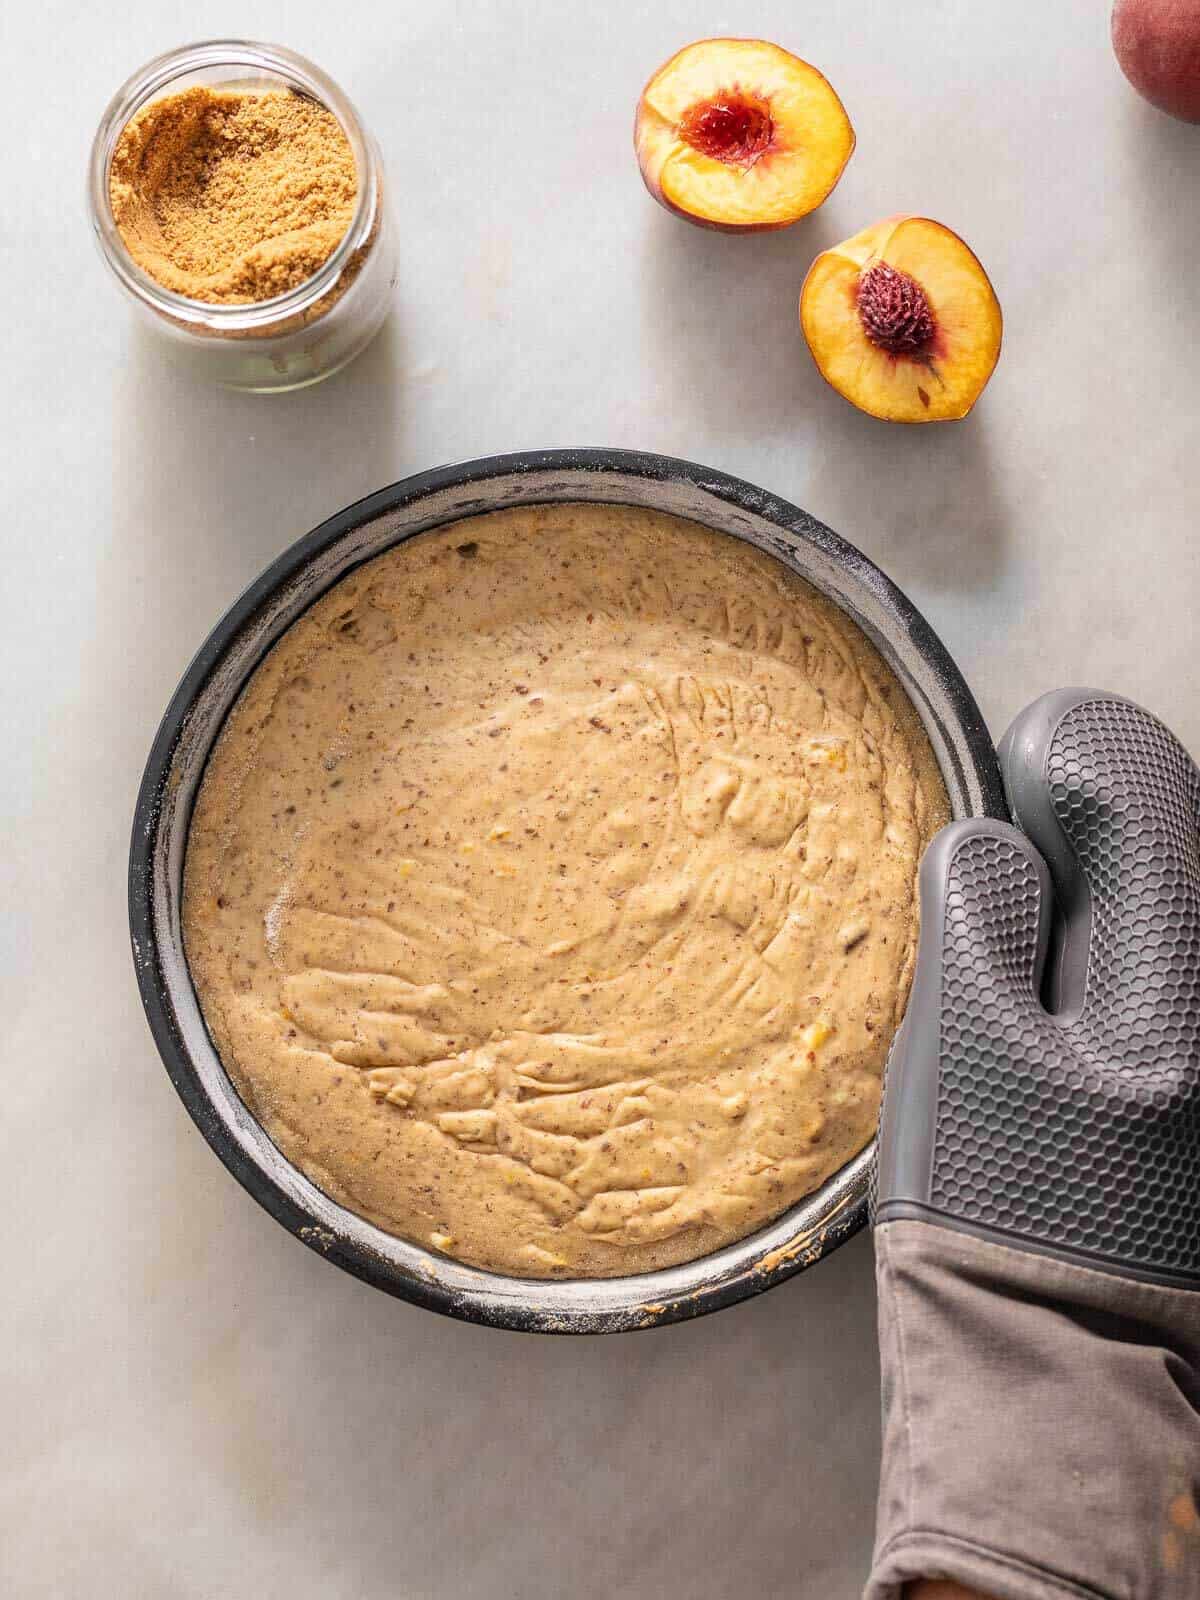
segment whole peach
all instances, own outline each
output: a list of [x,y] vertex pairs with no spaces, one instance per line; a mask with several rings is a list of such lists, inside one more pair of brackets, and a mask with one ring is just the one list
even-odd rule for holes
[[1112,41],[1115,55],[1127,79],[1150,103],[1178,119],[1200,123],[1200,0],[1115,0],[1111,25]]

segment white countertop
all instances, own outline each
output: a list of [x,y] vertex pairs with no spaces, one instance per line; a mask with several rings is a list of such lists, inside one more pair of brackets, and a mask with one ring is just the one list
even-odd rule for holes
[[[174,1096],[143,1021],[127,947],[124,882],[130,808],[154,726],[186,662],[225,606],[271,557],[335,509],[407,473],[456,458],[550,445],[601,444],[675,453],[741,475],[804,506],[868,552],[917,601],[958,659],[997,735],[1026,699],[1068,681],[1118,688],[1146,702],[1200,750],[1196,665],[1200,134],[1144,108],[1117,72],[1096,0],[966,6],[939,0],[612,4],[191,4],[130,0],[123,6],[4,7],[6,171],[0,261],[9,319],[0,402],[5,443],[4,728],[3,1152],[9,1237],[1,1345],[0,1592],[21,1596],[486,1600],[855,1596],[869,1555],[878,1446],[878,1381],[868,1240],[756,1301],[685,1327],[607,1339],[537,1340],[461,1326],[391,1300],[322,1263],[259,1210],[213,1157]],[[238,397],[176,379],[137,337],[88,240],[80,195],[89,140],[107,96],[136,65],[173,44],[230,31],[287,44],[316,59],[345,86],[382,142],[400,212],[400,282],[391,326],[355,366],[293,397]],[[658,210],[643,191],[629,146],[635,99],[650,70],[685,41],[722,31],[773,36],[826,71],[855,121],[859,148],[831,201],[793,231],[738,240],[694,229]],[[961,231],[989,269],[1006,314],[1005,350],[991,387],[968,423],[906,430],[862,417],[822,385],[795,326],[798,287],[815,251],[896,210],[922,211]]]

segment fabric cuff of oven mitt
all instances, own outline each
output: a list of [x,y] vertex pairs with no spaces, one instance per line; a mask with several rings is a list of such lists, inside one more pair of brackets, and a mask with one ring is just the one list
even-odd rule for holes
[[1200,1294],[1127,1279],[922,1221],[902,1220],[878,1226],[875,1235],[883,1393],[883,1452],[875,1558],[863,1600],[898,1600],[905,1584],[923,1577],[954,1580],[996,1600],[1193,1600],[1200,1591]]

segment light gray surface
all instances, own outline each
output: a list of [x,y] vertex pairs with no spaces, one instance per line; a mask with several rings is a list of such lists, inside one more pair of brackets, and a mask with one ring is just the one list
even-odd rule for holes
[[[743,475],[802,504],[872,554],[925,610],[959,659],[997,733],[1023,702],[1060,681],[1096,682],[1147,702],[1198,750],[1196,375],[1199,135],[1142,107],[1110,61],[1103,4],[808,3],[650,4],[188,5],[132,0],[121,7],[0,8],[6,166],[0,257],[9,320],[2,394],[7,570],[3,593],[4,729],[3,1165],[9,1198],[1,1345],[0,1592],[23,1596],[318,1597],[324,1600],[784,1596],[848,1600],[866,1571],[875,1489],[878,1391],[869,1249],[864,1241],[757,1302],[689,1327],[604,1341],[536,1342],[440,1322],[348,1280],[288,1238],[223,1172],[177,1104],[143,1024],[125,942],[124,870],[129,810],[157,715],[212,620],[269,558],[328,513],[395,477],[447,459],[548,444],[611,444],[679,453]],[[309,53],[344,84],[383,143],[401,216],[401,280],[392,327],[351,370],[296,397],[233,397],[176,381],[136,337],[86,238],[80,200],[87,144],[107,95],[144,58],[187,39],[235,31]],[[729,240],[667,217],[642,193],[629,146],[633,105],[644,77],[682,42],[721,31],[777,37],[829,73],[856,124],[859,147],[837,192],[818,215],[783,235]],[[794,324],[798,286],[815,251],[900,208],[927,212],[962,232],[988,266],[1006,313],[1006,347],[989,392],[967,424],[907,431],[859,417],[818,379]]]

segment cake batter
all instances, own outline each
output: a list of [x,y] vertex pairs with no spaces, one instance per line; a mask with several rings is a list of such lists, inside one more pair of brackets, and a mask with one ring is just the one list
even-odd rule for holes
[[184,924],[189,962],[211,1033],[238,1090],[284,1154],[332,1197],[389,1231],[482,1267],[529,1277],[626,1275],[697,1257],[755,1229],[816,1188],[866,1144],[876,1128],[882,1067],[910,985],[918,922],[914,877],[924,844],[949,814],[933,756],[906,695],[872,646],[841,612],[767,556],[729,538],[650,510],[590,504],[516,508],[460,522],[397,547],[344,578],[285,634],[250,680],[213,752],[195,810],[186,865]]

